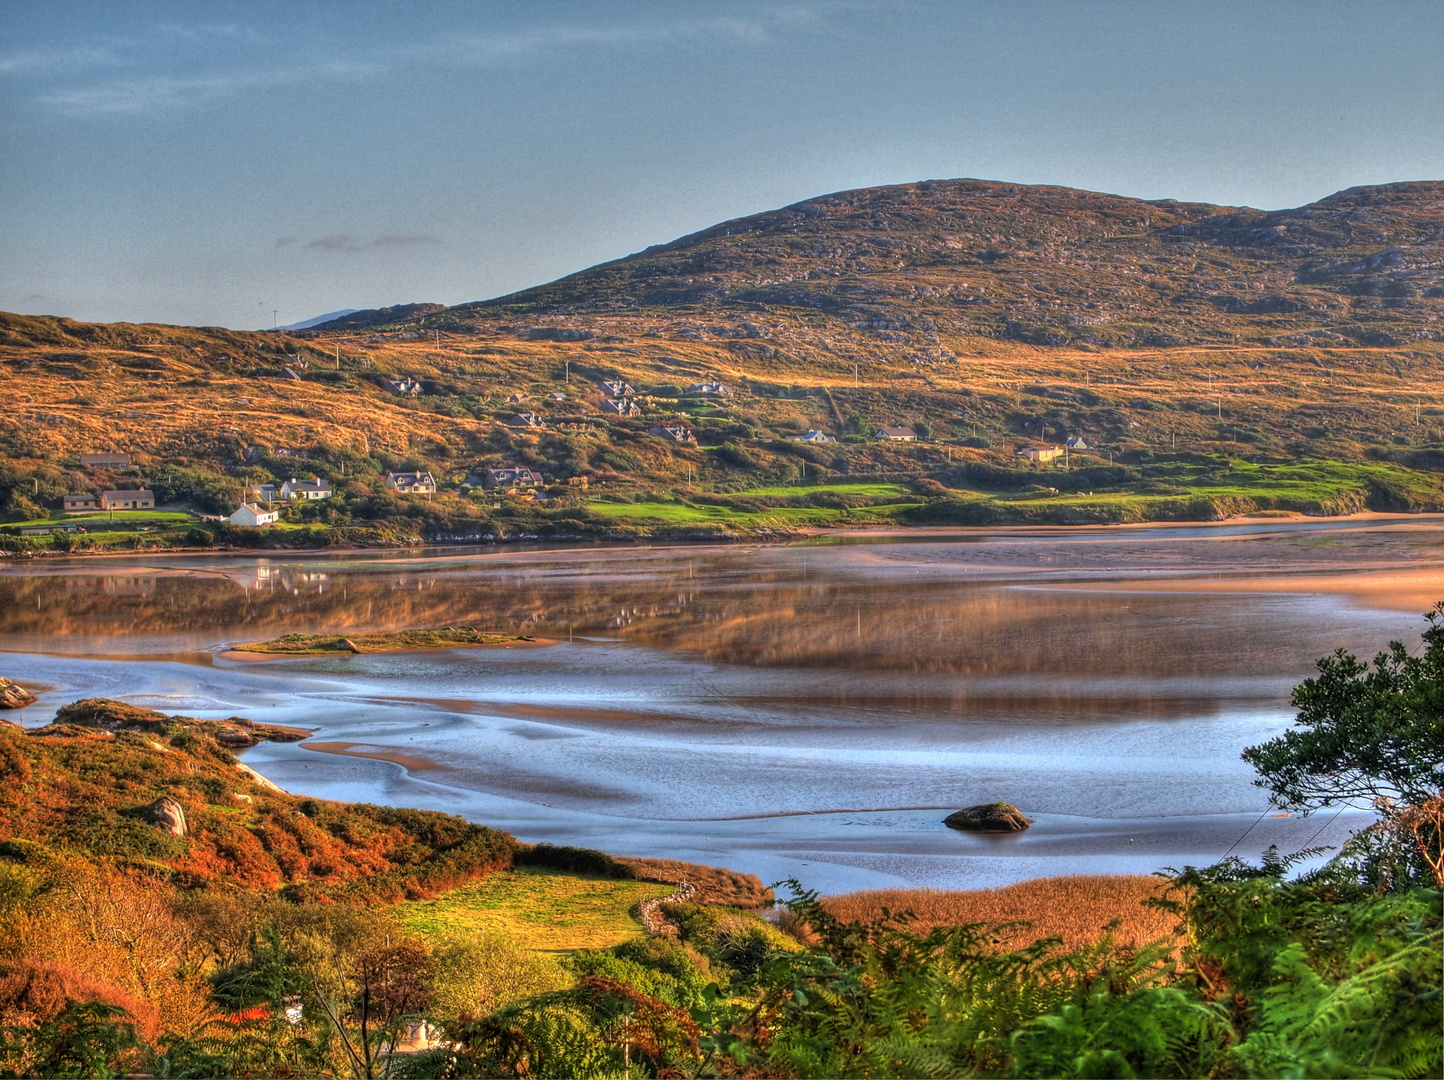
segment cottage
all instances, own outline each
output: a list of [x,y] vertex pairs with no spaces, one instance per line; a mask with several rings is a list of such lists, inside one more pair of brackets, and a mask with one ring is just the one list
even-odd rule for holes
[[1068,438],[1065,442],[1065,446],[1069,449],[1075,451],[1085,450],[1089,449],[1089,443],[1088,445],[1082,436],[1074,436]]
[[419,472],[388,472],[385,483],[386,488],[400,493],[413,494],[430,494],[435,492],[436,486],[434,479],[428,470]]
[[99,500],[94,494],[68,494],[63,497],[63,509],[68,512],[91,510],[99,509]]
[[696,438],[694,432],[686,426],[660,426],[651,428],[649,433],[669,440],[676,443],[696,443]]
[[103,493],[100,501],[101,509],[107,510],[122,509],[153,509],[155,505],[153,491],[143,489],[141,490],[108,490]]
[[254,485],[247,490],[247,495],[254,493],[256,497],[256,501],[268,503],[276,501],[279,497],[280,486],[274,483]]
[[496,487],[538,486],[544,484],[543,475],[526,467],[513,466],[487,470],[483,480],[486,487]]
[[824,432],[819,430],[810,430],[804,435],[791,440],[805,443],[822,444],[829,444],[836,441],[835,439]]
[[280,492],[281,497],[289,501],[326,499],[332,496],[333,490],[329,481],[314,476],[311,481],[297,480],[293,477],[281,485]]
[[530,399],[530,395],[523,392],[519,392],[508,396],[506,399],[506,404],[523,404]]
[[105,468],[118,468],[122,469],[130,467],[130,459],[128,454],[112,452],[102,453],[84,454],[80,455],[81,466]]
[[1015,456],[1023,458],[1034,462],[1047,463],[1062,455],[1064,451],[1062,447],[1038,445],[1023,447],[1017,450]]
[[603,380],[598,384],[605,395],[611,398],[619,398],[631,396],[635,394],[634,388],[624,380]]
[[730,396],[732,392],[728,386],[719,382],[703,382],[690,385],[685,393],[692,395],[713,396]]
[[545,422],[541,416],[532,412],[521,412],[516,414],[509,420],[504,421],[505,425],[510,427],[532,429],[545,428]]
[[604,414],[618,415],[626,417],[641,416],[642,410],[633,400],[620,398],[615,400],[604,400],[601,407]]
[[388,380],[386,384],[390,392],[397,396],[408,396],[415,397],[422,393],[421,383],[407,376],[397,380]]
[[277,521],[279,517],[279,511],[261,507],[255,504],[244,503],[226,519],[231,524],[250,527],[260,527]]
[[891,441],[916,442],[918,438],[916,431],[912,427],[906,426],[897,427],[883,427],[877,430],[874,436],[875,441]]
[[549,399],[558,402],[563,402],[567,400],[567,395],[562,392],[553,392],[548,395]]

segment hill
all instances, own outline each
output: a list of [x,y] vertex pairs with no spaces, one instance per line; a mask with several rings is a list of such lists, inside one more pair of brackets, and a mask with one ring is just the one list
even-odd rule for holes
[[[1335,513],[1359,509],[1418,510],[1444,506],[1444,399],[1437,382],[1444,345],[1444,182],[1354,188],[1298,209],[1271,212],[958,179],[844,192],[721,225],[508,297],[451,307],[425,303],[357,312],[311,330],[255,333],[0,315],[0,387],[11,406],[0,418],[0,518],[49,526],[65,492],[148,484],[164,502],[210,513],[230,512],[250,484],[312,474],[329,478],[339,497],[291,511],[266,539],[196,521],[91,525],[84,544],[190,539],[199,543],[378,543],[536,535],[746,535],[850,523],[1086,521],[1213,518],[1258,509]],[[533,494],[466,487],[489,468],[519,464],[545,476]],[[431,469],[441,490],[431,499],[396,499],[382,485],[387,469]],[[124,449],[130,470],[80,467],[80,453]],[[1025,461],[1019,449],[1076,445],[1056,462]],[[635,390],[619,414],[600,382],[615,379]],[[913,426],[917,443],[874,439],[887,426]],[[794,441],[812,429],[836,440],[824,445]]]

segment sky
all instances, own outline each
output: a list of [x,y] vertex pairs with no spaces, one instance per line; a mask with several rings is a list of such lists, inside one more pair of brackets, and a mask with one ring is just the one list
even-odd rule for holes
[[86,319],[260,328],[337,310],[413,302],[459,303],[505,294],[731,219],[840,189],[969,176],[1270,209],[1300,205],[1353,185],[1444,177],[1444,3],[990,1],[986,2],[543,2],[149,3],[4,0],[0,5],[0,310]]

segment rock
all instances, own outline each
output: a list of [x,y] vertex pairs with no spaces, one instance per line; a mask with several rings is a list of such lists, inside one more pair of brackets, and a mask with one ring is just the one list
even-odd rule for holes
[[971,806],[950,814],[943,823],[951,828],[968,831],[993,832],[1018,832],[1028,829],[1033,822],[1022,814],[1016,807],[1003,801]]
[[360,654],[362,650],[352,641],[348,638],[343,638],[338,648],[349,651],[355,654]]
[[38,699],[35,695],[18,684],[6,678],[0,678],[0,708],[23,708],[33,703]]
[[181,803],[170,797],[163,797],[149,807],[149,813],[152,821],[164,830],[178,837],[186,837],[188,830],[185,816]]
[[265,788],[279,792],[283,790],[276,784],[243,763],[237,762],[235,767],[244,777]]

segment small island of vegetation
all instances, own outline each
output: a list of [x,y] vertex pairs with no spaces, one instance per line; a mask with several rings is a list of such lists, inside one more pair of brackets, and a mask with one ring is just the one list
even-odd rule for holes
[[320,635],[291,633],[271,640],[234,645],[232,652],[279,656],[316,656],[349,653],[357,654],[412,649],[507,645],[517,643],[536,644],[536,639],[531,636],[483,632],[469,627],[440,629],[407,630],[341,635]]

